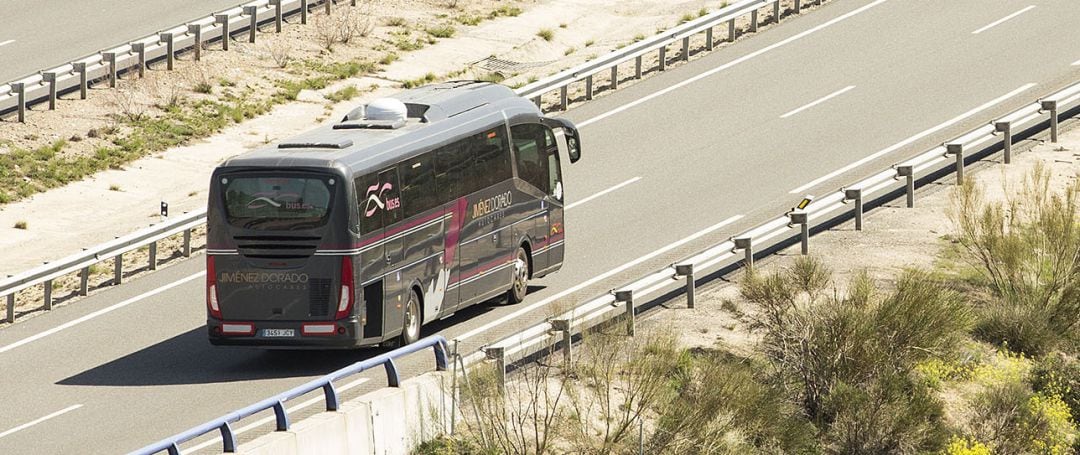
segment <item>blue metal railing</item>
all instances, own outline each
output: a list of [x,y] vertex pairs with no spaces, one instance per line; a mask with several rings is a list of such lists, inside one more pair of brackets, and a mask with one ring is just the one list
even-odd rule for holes
[[277,431],[285,431],[289,429],[290,423],[284,404],[287,401],[321,388],[324,393],[327,411],[336,411],[340,403],[333,381],[382,365],[386,370],[388,386],[399,387],[400,380],[394,359],[431,347],[434,349],[437,370],[445,371],[448,365],[447,342],[443,336],[434,335],[398,349],[354,364],[259,402],[135,451],[128,455],[147,455],[165,451],[172,455],[180,455],[179,444],[216,430],[220,431],[223,444],[223,452],[232,453],[236,452],[237,440],[231,424],[259,412],[272,408],[275,414]]

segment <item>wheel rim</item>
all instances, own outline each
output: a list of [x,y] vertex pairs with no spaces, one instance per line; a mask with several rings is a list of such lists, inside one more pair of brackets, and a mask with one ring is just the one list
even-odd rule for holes
[[528,264],[524,252],[519,250],[518,256],[515,262],[515,276],[514,283],[515,293],[519,298],[524,296],[527,287],[528,275]]
[[406,335],[409,340],[414,340],[418,338],[419,332],[419,324],[415,299],[411,297],[406,306],[405,321],[405,329]]

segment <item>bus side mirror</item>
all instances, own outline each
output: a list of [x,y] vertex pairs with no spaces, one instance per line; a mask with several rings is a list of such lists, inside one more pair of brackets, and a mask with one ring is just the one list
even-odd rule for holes
[[577,128],[568,120],[560,118],[551,118],[543,117],[541,122],[554,130],[560,151],[566,150],[572,164],[576,162],[580,159],[580,143],[579,134]]
[[565,128],[566,134],[567,150],[571,163],[576,163],[580,158],[580,144],[577,132],[575,129],[569,128]]

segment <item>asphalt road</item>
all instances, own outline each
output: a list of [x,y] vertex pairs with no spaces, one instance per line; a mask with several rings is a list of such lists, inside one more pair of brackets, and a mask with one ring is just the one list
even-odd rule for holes
[[[821,194],[885,168],[1080,78],[1080,51],[1066,44],[1080,42],[1080,11],[1073,0],[981,1],[842,0],[677,68],[576,108],[565,115],[581,125],[585,159],[565,170],[568,196],[566,264],[560,273],[540,281],[524,303],[507,307],[475,307],[425,331],[461,339],[465,353],[529,326],[574,303],[592,297],[731,236],[790,208],[806,193]],[[373,352],[298,354],[210,348],[204,337],[203,258],[198,257],[0,331],[0,453],[104,453],[130,451],[363,358]],[[430,353],[409,361],[408,369],[430,368]],[[355,392],[384,384],[384,377],[375,374]],[[52,334],[48,330],[82,318],[81,322]]]
[[167,28],[236,6],[240,0],[142,0],[136,1],[114,0],[36,0],[31,3],[13,0],[0,0],[0,65],[0,84],[41,71],[113,46],[128,40],[134,40]]

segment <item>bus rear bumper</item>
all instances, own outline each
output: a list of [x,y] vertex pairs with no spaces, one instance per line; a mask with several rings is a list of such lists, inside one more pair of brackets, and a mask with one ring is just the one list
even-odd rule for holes
[[356,318],[337,321],[279,321],[249,322],[222,321],[211,318],[207,320],[207,330],[210,343],[216,346],[245,346],[272,349],[351,349],[378,344],[379,340],[364,341],[360,336],[362,328]]

